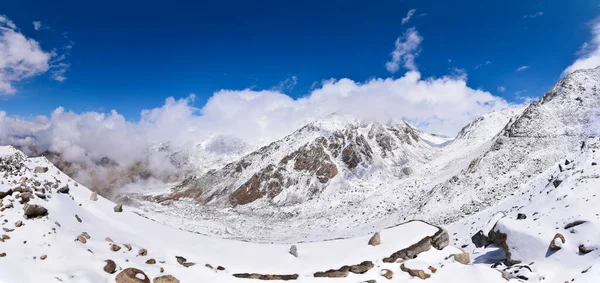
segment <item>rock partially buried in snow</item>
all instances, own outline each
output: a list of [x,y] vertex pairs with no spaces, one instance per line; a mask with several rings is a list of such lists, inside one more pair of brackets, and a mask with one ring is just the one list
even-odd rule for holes
[[81,243],[85,244],[87,241],[86,237],[82,236],[84,235],[80,235],[77,237],[77,241],[81,242]]
[[35,167],[34,172],[35,173],[46,173],[48,171],[48,167]]
[[33,204],[26,204],[23,209],[24,209],[24,215],[27,219],[40,217],[45,216],[48,214],[48,210],[45,208],[39,205]]
[[56,191],[59,191],[57,192],[64,194],[68,194],[70,190],[68,185],[67,185],[63,187],[62,187]]
[[376,246],[380,244],[381,243],[380,234],[381,233],[377,232],[369,239],[368,244],[372,246]]
[[149,259],[144,263],[149,264],[156,264],[156,260],[154,259]]
[[98,199],[98,197],[97,192],[93,192],[91,196],[90,195],[90,200],[93,201],[97,201]]
[[418,277],[418,278],[422,279],[426,279],[431,277],[432,276],[423,270],[417,269],[412,269],[405,266],[405,264],[401,264],[400,268],[401,268],[402,271],[406,272],[412,276]]
[[478,248],[482,247],[486,247],[488,245],[492,243],[492,242],[488,237],[482,230],[480,230],[475,234],[471,237],[471,239],[472,243]]
[[147,275],[142,271],[138,269],[134,268],[127,268],[120,272],[115,278],[115,282],[118,283],[150,283],[150,281]]
[[560,250],[562,247],[562,243],[563,245],[566,241],[565,238],[562,234],[558,233],[557,233],[552,240],[549,246],[549,249],[555,251]]
[[138,255],[139,256],[146,256],[147,254],[147,250],[143,248],[139,250]]
[[165,276],[156,277],[153,279],[153,283],[178,283],[180,282],[178,279],[171,275],[163,275]]
[[184,263],[188,260],[185,258],[180,256],[176,256],[176,259],[179,264],[183,265],[183,263]]
[[464,251],[463,252],[459,254],[455,254],[451,256],[454,258],[455,262],[456,261],[462,264],[466,264],[465,265],[470,263],[470,258],[469,253],[468,253]]
[[116,264],[113,260],[107,259],[109,260],[105,260],[106,264],[104,268],[103,268],[105,272],[110,273],[108,274],[113,274],[116,270]]
[[292,245],[290,248],[290,249],[289,253],[295,257],[298,257],[298,253],[296,245]]
[[113,210],[115,211],[113,212],[122,212],[123,210],[122,204],[120,203],[116,205]]
[[111,244],[110,246],[110,250],[114,251],[115,252],[119,251],[121,248],[121,247],[115,244]]
[[383,269],[382,271],[381,269],[380,275],[386,278],[387,279],[392,279],[393,277],[393,272],[389,269]]

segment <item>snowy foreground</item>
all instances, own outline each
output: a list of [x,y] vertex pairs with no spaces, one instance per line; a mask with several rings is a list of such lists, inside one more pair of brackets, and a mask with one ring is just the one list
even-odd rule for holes
[[[302,282],[398,282],[427,280],[435,282],[600,282],[600,208],[597,197],[600,186],[600,167],[596,165],[600,155],[600,140],[589,139],[579,153],[565,157],[567,161],[552,167],[501,203],[446,227],[447,231],[420,221],[412,221],[380,232],[381,244],[369,245],[371,235],[347,239],[296,244],[297,257],[290,253],[290,244],[261,244],[222,239],[187,232],[155,222],[132,212],[127,206],[119,213],[115,204],[93,193],[61,172],[44,158],[28,158],[12,147],[0,147],[0,184],[2,240],[0,244],[0,282],[253,282],[257,279],[239,278],[282,279]],[[497,243],[475,249],[467,246],[470,257],[457,247],[447,246],[447,235],[453,240],[468,239],[480,229]],[[138,268],[144,274],[132,274],[130,279],[125,278],[128,268]],[[106,260],[113,260],[116,270],[107,265]],[[517,213],[523,213],[526,218],[517,220]],[[39,205],[47,209],[47,213],[33,205]],[[506,258],[503,248],[511,255]],[[482,241],[490,241],[484,234]],[[500,211],[509,213],[504,217]]]

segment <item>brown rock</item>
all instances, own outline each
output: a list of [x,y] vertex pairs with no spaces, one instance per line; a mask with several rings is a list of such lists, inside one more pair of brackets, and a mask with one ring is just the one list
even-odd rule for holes
[[463,251],[463,252],[459,254],[455,254],[451,256],[454,258],[455,262],[456,261],[462,264],[466,264],[465,265],[470,263],[470,258],[469,253]]
[[383,269],[382,271],[381,269],[380,275],[386,278],[387,279],[392,279],[393,275],[393,272],[389,269]]
[[132,246],[129,244],[123,244],[124,247],[128,249],[128,251],[131,251],[132,250]]
[[327,270],[329,271],[321,272],[316,272],[314,275],[314,277],[321,277],[338,278],[347,277],[348,275],[348,271],[334,270]]
[[20,220],[15,223],[15,227],[19,227],[23,226],[23,222]]
[[162,267],[160,267],[160,272],[163,273],[164,272],[164,268]]
[[139,256],[146,256],[147,254],[147,250],[143,248],[139,250],[138,255]]
[[426,279],[431,277],[431,275],[422,270],[412,269],[408,268],[403,264],[402,263],[400,267],[401,269],[401,270],[408,273],[412,276],[418,277],[418,278],[422,279]]
[[593,249],[591,249],[584,246],[586,245],[581,244],[578,248],[579,250],[582,254],[586,254],[591,252],[596,249],[591,248]]
[[191,262],[184,262],[182,265],[185,267],[190,267],[195,265],[195,263]]
[[31,204],[27,204],[23,207],[24,211],[24,215],[26,219],[35,218],[44,216],[48,215],[48,210],[45,208],[39,205]]
[[115,252],[119,251],[121,248],[121,247],[115,244],[111,244],[110,247],[111,250]]
[[40,256],[41,261],[42,260],[45,260],[47,257],[47,255],[44,255]]
[[4,252],[2,252],[1,254],[0,252],[0,257],[5,257],[8,255]]
[[110,273],[108,274],[113,274],[116,270],[116,265],[114,261],[109,259],[104,261],[106,262],[106,264],[104,268],[103,268],[105,272]]
[[110,237],[106,237],[105,240],[105,241],[114,243],[114,242]]
[[205,264],[205,267],[212,269],[214,269],[212,265],[208,264]]
[[428,267],[428,268],[432,273],[436,273],[437,271],[437,269],[435,267],[431,266]]
[[2,234],[1,237],[3,240],[7,240],[11,238],[7,235],[5,234]]
[[171,275],[163,275],[165,276],[156,277],[153,279],[153,283],[178,283],[180,282],[178,279]]
[[144,263],[149,264],[156,264],[156,260],[151,258],[152,259],[149,259]]
[[374,267],[374,264],[370,261],[365,261],[357,265],[353,265],[349,267],[349,271],[356,274],[361,274],[366,273],[366,272]]
[[372,246],[376,246],[380,244],[381,243],[380,234],[379,232],[376,232],[370,239],[368,243],[368,244]]
[[115,211],[113,212],[122,212],[123,210],[122,204],[120,203],[116,205],[113,210]]
[[89,234],[86,232],[82,232],[81,235],[82,236],[86,238],[86,239],[90,239],[91,238]]
[[188,260],[185,258],[180,256],[176,256],[176,259],[179,264],[183,265],[183,263],[184,263]]
[[88,241],[87,240],[83,235],[79,235],[77,238],[78,241],[84,244]]
[[552,240],[549,246],[550,249],[554,251],[560,250],[561,248],[561,247],[556,245],[555,242],[555,240],[560,239],[563,244],[566,242],[565,238],[562,234],[558,233],[557,233]]
[[222,271],[226,269],[224,267],[219,265],[216,269],[220,271]]
[[82,220],[76,213],[75,217],[77,221],[81,223],[82,221]]
[[[150,280],[146,274],[142,271],[138,269],[134,268],[126,268],[118,274],[115,278],[115,282],[118,283],[150,283]],[[137,278],[139,277],[143,277],[143,279]]]

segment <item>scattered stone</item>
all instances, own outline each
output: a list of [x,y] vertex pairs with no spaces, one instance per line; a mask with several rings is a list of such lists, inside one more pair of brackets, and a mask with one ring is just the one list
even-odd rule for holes
[[296,245],[292,245],[290,248],[289,253],[295,257],[298,257],[298,253]]
[[56,226],[57,225],[59,227],[61,227],[60,223],[56,221],[54,222]]
[[556,251],[561,249],[562,248],[559,244],[558,246],[556,241],[559,239],[563,245],[566,241],[565,238],[562,234],[558,233],[557,233],[552,240],[549,246],[550,250]]
[[134,268],[126,268],[118,274],[115,278],[115,282],[118,283],[150,283],[150,281],[147,275],[142,271],[138,269]]
[[582,254],[586,254],[591,252],[596,249],[591,248],[593,249],[591,249],[584,246],[586,245],[581,244],[578,248],[579,250]]
[[353,265],[349,267],[349,271],[356,274],[361,274],[366,273],[366,272],[374,267],[374,264],[370,261],[365,261],[357,265]]
[[1,237],[3,240],[7,240],[11,238],[7,235],[5,234],[2,234]]
[[380,234],[379,232],[376,232],[370,239],[368,243],[368,244],[372,246],[376,246],[380,244],[381,243]]
[[86,232],[82,232],[81,235],[82,236],[86,238],[86,239],[90,239],[91,238],[89,234]]
[[114,212],[121,212],[123,211],[122,204],[121,203],[117,204],[114,208]]
[[77,221],[81,223],[82,221],[82,220],[76,213],[75,217]]
[[10,232],[14,231],[14,229],[10,229],[5,227],[3,227],[3,230],[6,232]]
[[34,169],[34,173],[46,173],[48,170],[48,168],[46,167],[35,167]]
[[146,256],[147,254],[147,250],[143,248],[139,250],[138,255],[139,256]]
[[163,275],[165,276],[156,277],[153,279],[153,283],[178,283],[180,282],[178,279],[171,275]]
[[431,277],[431,275],[422,270],[412,269],[406,267],[405,264],[401,264],[401,266],[400,267],[403,272],[406,272],[413,276],[417,277],[421,279],[426,279]]
[[556,189],[562,182],[562,180],[555,179],[552,183]]
[[222,266],[218,266],[216,269],[220,271],[224,271],[226,269]]
[[182,264],[184,267],[190,267],[195,265],[195,263],[191,262],[186,262]]
[[2,252],[1,254],[0,252],[0,257],[5,257],[8,255],[4,252]]
[[592,166],[596,166],[598,164],[596,162],[592,162],[591,164]]
[[152,259],[149,259],[144,263],[149,264],[156,264],[156,260],[151,258]]
[[93,192],[90,198],[91,201],[97,201],[98,199],[98,197],[97,192]]
[[132,246],[129,244],[123,244],[124,247],[128,249],[128,251],[131,251],[132,250]]
[[68,194],[70,190],[68,185],[64,185],[66,186],[60,188],[60,189],[57,190],[58,193],[67,194]]
[[527,218],[526,214],[522,213],[518,213],[517,218],[517,220],[523,220]]
[[436,273],[437,271],[437,269],[435,267],[431,266],[428,267],[428,268],[432,273]]
[[464,264],[466,265],[470,263],[470,258],[469,253],[463,251],[463,252],[459,254],[455,254],[451,256],[454,258],[455,262],[456,261],[462,264]]
[[26,219],[28,219],[40,217],[48,215],[48,210],[45,208],[39,205],[33,204],[26,204],[23,209],[24,209],[24,215]]
[[587,221],[578,220],[567,224],[568,225],[565,225],[564,229],[569,229],[574,227],[585,223]]
[[44,255],[40,256],[41,261],[42,260],[45,260],[47,257],[47,255]]
[[160,267],[160,272],[163,273],[164,272],[164,268],[162,267]]
[[110,274],[113,274],[116,270],[116,265],[114,261],[109,259],[104,261],[106,262],[106,264],[104,268],[104,271]]
[[121,248],[121,247],[115,244],[111,244],[110,246],[110,250],[114,251],[115,252],[119,251]]
[[20,220],[15,223],[15,227],[19,227],[23,226],[23,222]]
[[183,263],[184,263],[188,260],[185,258],[180,256],[176,256],[176,259],[179,264],[183,265]]
[[239,278],[250,279],[271,280],[285,280],[283,281],[292,280],[296,280],[299,276],[298,274],[284,275],[261,274],[253,273],[239,273],[237,274],[233,274],[234,277]]
[[383,269],[382,271],[381,269],[380,275],[386,278],[387,279],[392,279],[393,275],[393,272],[389,269]]
[[205,264],[205,267],[212,269],[214,269],[212,265],[208,264]]
[[105,241],[114,243],[114,242],[110,237],[106,237],[105,240]]
[[78,241],[84,244],[88,241],[87,240],[83,235],[79,235],[78,237],[77,235],[77,241]]

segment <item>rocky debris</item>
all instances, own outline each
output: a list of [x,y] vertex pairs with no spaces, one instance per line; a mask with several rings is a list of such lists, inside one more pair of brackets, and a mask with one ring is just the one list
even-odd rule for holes
[[[560,250],[562,247],[562,243],[563,245],[566,241],[565,237],[562,234],[558,233],[557,233],[554,237],[550,243],[549,248],[549,249],[555,251]],[[556,240],[560,240],[560,242],[558,241]]]
[[497,263],[491,267],[501,272],[503,278],[510,281],[517,278],[518,282],[527,281],[532,281],[537,282],[542,277],[532,270],[531,266],[520,264],[516,264],[508,267],[501,263]]
[[45,260],[47,257],[47,255],[44,255],[40,256],[41,261],[42,260]]
[[296,245],[292,245],[290,248],[289,253],[295,257],[298,257],[298,253]]
[[75,213],[75,217],[78,222],[82,223],[82,219],[76,214]]
[[392,263],[399,259],[412,259],[421,253],[427,251],[432,247],[438,249],[442,249],[448,245],[449,237],[446,230],[439,228],[438,232],[432,236],[428,236],[424,238],[418,242],[404,249],[398,251],[387,257],[383,259],[383,262]]
[[4,252],[2,252],[1,254],[0,252],[0,257],[5,257],[8,255]]
[[314,277],[319,277],[338,278],[347,277],[349,272],[349,270],[344,271],[340,270],[335,270],[331,269],[333,270],[329,270],[322,272],[318,272],[314,273]]
[[2,240],[9,240],[10,238],[8,235],[4,234],[3,233],[0,237]]
[[0,199],[6,198],[5,197],[13,194],[13,190],[12,189],[8,189],[8,190],[4,192],[0,191]]
[[492,242],[487,235],[486,236],[482,230],[480,230],[475,234],[471,237],[471,239],[472,243],[478,248],[485,247],[492,243]]
[[586,221],[578,220],[576,221],[574,221],[569,223],[565,225],[564,229],[569,229],[585,223],[586,223]]
[[115,211],[113,212],[122,212],[123,210],[123,205],[120,203],[116,205],[113,210]]
[[271,280],[282,280],[286,281],[291,280],[296,280],[299,276],[298,274],[284,275],[263,274],[251,273],[236,273],[238,274],[233,274],[234,277],[239,278],[250,279]]
[[185,258],[180,256],[176,256],[176,259],[179,264],[183,265],[183,263],[184,263],[188,260]]
[[380,244],[381,243],[380,234],[381,233],[377,232],[369,239],[368,244],[372,246],[376,246]]
[[20,220],[15,223],[15,227],[19,227],[23,226],[23,222]]
[[129,244],[123,244],[124,247],[127,248],[128,251],[131,251],[132,250],[132,246]]
[[387,279],[392,279],[393,277],[393,272],[389,269],[382,269],[380,273],[380,275],[386,278]]
[[186,262],[182,264],[184,267],[190,267],[195,265],[195,263],[191,262]]
[[34,204],[27,204],[23,207],[24,211],[24,215],[26,219],[30,219],[44,216],[48,215],[48,210],[42,206]]
[[120,250],[121,248],[121,247],[115,244],[111,244],[110,246],[110,250],[116,252]]
[[118,274],[115,278],[115,282],[118,283],[150,283],[150,280],[148,276],[142,271],[138,269],[134,268],[126,268]]
[[527,218],[526,214],[522,213],[518,213],[517,218],[517,220],[523,220]]
[[91,195],[90,198],[91,201],[96,201],[98,200],[98,196],[97,192],[94,191]]
[[346,277],[349,271],[356,274],[362,274],[373,268],[374,264],[370,261],[365,261],[361,263],[354,265],[345,265],[338,269],[332,269],[322,272],[316,272],[313,277]]
[[171,275],[163,275],[165,276],[156,277],[153,279],[153,283],[178,283],[180,282],[178,279]]
[[219,265],[219,267],[218,265],[216,269],[219,271],[222,271],[226,269],[224,267]]
[[86,232],[82,232],[81,235],[82,236],[86,238],[86,239],[90,239],[91,238],[89,234]]
[[143,248],[138,251],[138,256],[146,256],[147,254],[147,250]]
[[14,231],[14,229],[10,229],[5,227],[1,228],[6,232],[10,232]]
[[106,237],[105,240],[105,241],[109,242],[114,243],[114,242],[110,237]]
[[104,269],[104,271],[110,274],[113,274],[116,270],[116,264],[113,260],[107,259],[109,260],[105,260],[106,264],[103,269]]
[[58,193],[64,194],[68,194],[70,190],[68,185],[66,185],[57,190]]
[[48,167],[35,167],[34,169],[34,173],[46,173],[48,171]]
[[207,263],[206,265],[205,263],[205,267],[212,269],[214,269],[212,265]]
[[152,258],[150,259],[149,259],[144,263],[149,264],[156,264],[156,260]]
[[417,277],[421,279],[426,279],[431,277],[431,274],[428,273],[423,270],[416,269],[412,269],[405,266],[405,264],[401,264],[400,269],[404,272],[406,272],[412,276]]
[[87,241],[86,237],[82,236],[84,235],[81,235],[77,236],[77,241],[81,242],[81,243],[85,244]]

